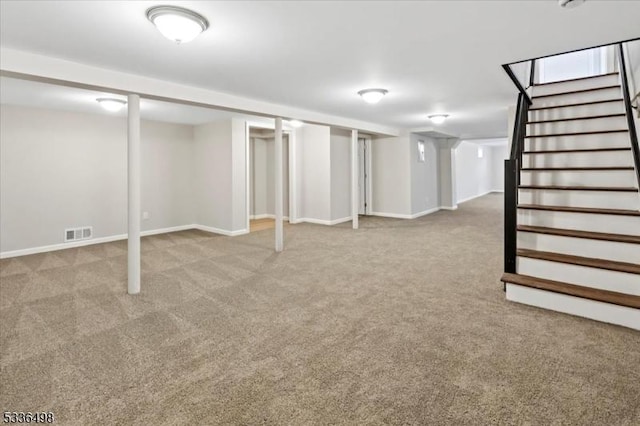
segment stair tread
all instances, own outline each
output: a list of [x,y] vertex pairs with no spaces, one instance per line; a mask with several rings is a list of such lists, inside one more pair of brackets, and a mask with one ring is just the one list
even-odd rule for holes
[[520,185],[519,188],[522,189],[530,189],[553,190],[575,190],[590,191],[625,192],[638,192],[638,189],[634,187],[610,187],[588,186],[567,186],[545,185]]
[[633,171],[635,167],[629,166],[612,166],[608,167],[604,166],[602,167],[548,167],[526,168],[521,168],[522,171]]
[[584,93],[611,89],[620,88],[620,85],[607,85],[609,86],[604,86],[593,88],[575,90],[571,91],[554,93],[550,94],[534,96],[531,97],[532,100],[556,96],[560,96],[574,94]]
[[597,101],[584,102],[571,104],[560,105],[541,107],[529,107],[529,111],[560,108],[592,105],[604,103],[618,102],[622,102],[624,100],[621,98],[617,98],[613,99]]
[[545,120],[533,121],[528,121],[527,124],[536,124],[551,123],[571,121],[579,121],[584,120],[599,119],[617,117],[623,117],[627,116],[623,113],[618,113],[614,114],[609,114],[590,116],[574,117],[570,118],[558,119]]
[[610,72],[612,73],[608,73],[591,76],[572,79],[560,80],[551,82],[541,83],[537,83],[532,86],[536,87],[542,87],[555,84],[577,81],[592,79],[596,78],[609,76],[613,75],[617,75],[620,73],[618,72]]
[[639,309],[640,307],[640,296],[632,295],[600,289],[572,284],[519,274],[505,273],[501,278],[502,282],[520,285],[567,295],[609,303]]
[[523,154],[544,154],[567,153],[589,153],[598,152],[621,151],[631,151],[631,147],[610,147],[606,148],[592,148],[574,149],[552,150],[535,150],[523,151]]
[[517,249],[517,256],[562,263],[570,264],[601,269],[634,274],[640,274],[640,264],[624,262],[579,256],[558,253],[533,250],[532,249]]
[[606,209],[598,208],[576,207],[544,205],[518,204],[519,209],[563,212],[574,213],[599,214],[629,216],[640,216],[640,211],[620,209]]
[[562,133],[551,134],[531,135],[526,135],[525,138],[537,138],[552,137],[575,136],[589,135],[598,134],[621,133],[628,132],[628,129],[617,129],[613,130],[603,130],[597,131]]
[[636,244],[640,244],[640,236],[606,233],[587,231],[555,228],[535,226],[525,225],[517,225],[517,231],[561,236],[606,241],[618,242]]

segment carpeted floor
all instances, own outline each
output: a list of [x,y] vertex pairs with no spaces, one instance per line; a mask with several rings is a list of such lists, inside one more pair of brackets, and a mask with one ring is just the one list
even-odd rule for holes
[[507,302],[499,280],[502,270],[501,196],[493,194],[461,205],[457,212],[440,212],[411,221],[364,217],[357,232],[347,223],[333,227],[305,224],[287,226],[285,252],[274,254],[272,229],[232,238],[190,231],[143,238],[143,294],[133,297],[126,294],[126,242],[118,242],[1,261],[1,346],[0,409],[14,411],[54,411],[59,424],[98,425],[227,424],[349,424],[456,425],[503,424],[640,425],[640,332]]

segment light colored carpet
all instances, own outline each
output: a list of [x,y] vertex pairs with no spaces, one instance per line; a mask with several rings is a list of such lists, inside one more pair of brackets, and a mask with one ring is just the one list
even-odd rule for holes
[[149,425],[176,424],[373,424],[450,425],[511,424],[640,425],[640,332],[507,302],[499,282],[502,271],[502,197],[494,194],[461,205],[457,212],[438,212],[412,221],[364,217],[359,231],[350,230],[350,222],[334,227],[304,224],[286,227],[286,251],[274,254],[272,230],[231,238],[192,231],[143,238],[143,294],[133,297],[126,295],[126,242],[118,242],[1,261],[1,409],[15,411],[54,411],[60,424],[126,424]]

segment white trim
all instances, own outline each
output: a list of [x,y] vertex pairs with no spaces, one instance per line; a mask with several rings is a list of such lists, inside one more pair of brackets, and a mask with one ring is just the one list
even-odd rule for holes
[[444,210],[453,211],[457,210],[458,208],[457,204],[456,206],[440,206],[440,209]]
[[343,218],[331,220],[327,220],[311,218],[298,218],[296,222],[290,222],[293,223],[300,223],[304,222],[308,223],[324,225],[335,225],[341,223],[348,222],[352,220],[352,216],[348,216]]
[[[251,221],[252,220],[269,219],[275,219],[275,215],[273,214],[259,214],[261,215],[250,216]],[[283,216],[284,221],[285,220],[289,220],[289,216]]]
[[370,215],[384,217],[402,219],[414,219],[426,215],[433,213],[441,209],[441,207],[436,207],[431,209],[420,212],[413,214],[399,214],[395,213],[377,212],[371,212]]
[[494,189],[489,192],[491,193],[503,193],[505,192],[504,189]]
[[490,193],[494,192],[493,190],[489,190],[489,191],[473,196],[469,197],[466,198],[461,200],[457,200],[457,204],[461,204],[465,202],[470,201],[477,198],[487,195]]
[[[55,251],[92,245],[112,242],[127,239],[127,234],[119,234],[110,236],[95,238],[87,240],[50,245],[10,251],[0,252],[0,259],[10,258],[28,255]],[[229,236],[235,236],[247,234],[249,233],[247,229],[235,231],[229,231],[201,225],[193,224],[143,231],[139,234],[143,237],[174,232],[196,229],[208,232]]]
[[202,225],[194,225],[194,229],[196,229],[207,232],[229,236],[237,236],[247,234],[249,233],[249,230],[247,229],[232,231],[225,230],[218,228]]
[[583,298],[576,297],[542,290],[508,283],[506,283],[506,300],[564,313],[631,328],[633,329],[640,330],[640,309],[636,309]]

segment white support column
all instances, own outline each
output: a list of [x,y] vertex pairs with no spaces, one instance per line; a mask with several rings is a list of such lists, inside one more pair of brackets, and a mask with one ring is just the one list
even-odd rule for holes
[[276,252],[281,252],[283,249],[283,170],[283,143],[282,120],[281,116],[275,119],[275,205],[275,248]]
[[138,294],[140,290],[140,228],[141,230],[140,219],[141,202],[140,177],[140,99],[138,95],[130,94],[128,98],[128,217],[128,294]]
[[351,202],[352,224],[353,229],[358,229],[359,225],[358,219],[359,205],[359,193],[358,180],[359,176],[358,159],[358,130],[352,130],[351,135]]

